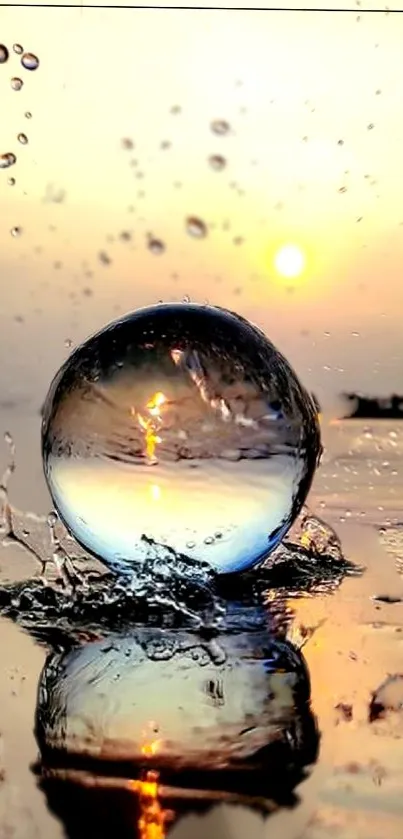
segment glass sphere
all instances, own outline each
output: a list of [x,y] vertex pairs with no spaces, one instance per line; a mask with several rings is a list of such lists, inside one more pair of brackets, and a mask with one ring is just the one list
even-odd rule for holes
[[116,572],[130,572],[139,562],[153,559],[160,546],[209,564],[217,573],[244,571],[270,556],[299,513],[309,490],[321,448],[318,422],[314,405],[286,360],[261,331],[234,313],[213,306],[179,303],[143,308],[109,325],[75,349],[53,380],[43,409],[42,448],[45,476],[57,512],[77,541]]

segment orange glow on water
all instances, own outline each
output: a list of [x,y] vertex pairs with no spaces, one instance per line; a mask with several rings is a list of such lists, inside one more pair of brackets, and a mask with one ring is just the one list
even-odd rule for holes
[[162,421],[160,408],[165,403],[166,399],[165,395],[161,392],[156,392],[146,404],[146,408],[150,415],[149,417],[145,417],[141,414],[132,409],[132,414],[136,415],[140,426],[144,432],[145,440],[145,453],[148,463],[156,463],[156,446],[163,441],[157,433],[160,427]]

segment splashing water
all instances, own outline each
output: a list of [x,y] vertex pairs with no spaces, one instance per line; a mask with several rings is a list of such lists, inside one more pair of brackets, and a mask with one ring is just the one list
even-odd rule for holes
[[[36,562],[38,573],[29,579],[0,586],[0,613],[13,619],[42,639],[47,632],[87,637],[137,623],[163,627],[189,626],[194,629],[206,626],[220,630],[247,630],[261,627],[261,607],[255,607],[268,599],[273,611],[273,595],[277,600],[284,620],[283,603],[290,597],[313,591],[329,592],[338,585],[345,574],[358,573],[359,569],[344,559],[339,541],[333,530],[305,508],[293,530],[292,541],[283,542],[271,553],[269,565],[263,565],[248,581],[243,574],[238,586],[233,582],[230,592],[216,588],[217,579],[208,566],[178,555],[159,546],[154,546],[154,557],[138,569],[130,584],[108,574],[66,531],[54,512],[45,517],[16,510],[9,502],[9,483],[15,471],[15,448],[11,435],[5,434],[11,456],[0,481],[0,545],[16,545],[28,552]],[[230,593],[232,604],[225,598]]]

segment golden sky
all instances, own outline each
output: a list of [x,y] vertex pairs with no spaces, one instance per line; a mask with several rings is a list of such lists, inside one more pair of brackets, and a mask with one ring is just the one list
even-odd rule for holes
[[[53,372],[69,351],[64,339],[77,343],[109,320],[140,305],[187,296],[232,308],[259,324],[289,358],[306,383],[324,396],[351,387],[382,391],[401,386],[403,222],[403,129],[401,55],[403,15],[364,13],[375,4],[363,0],[354,13],[171,10],[19,8],[1,9],[1,40],[10,50],[9,62],[0,65],[0,153],[15,152],[17,164],[0,172],[0,334],[2,399],[25,394],[39,406]],[[302,249],[305,260],[303,275],[291,281],[278,275],[274,262],[279,248],[288,242]],[[23,71],[11,45],[18,42],[41,59],[36,72]],[[206,238],[189,237],[185,223],[187,216],[199,217],[208,227]],[[155,254],[148,248],[148,233],[165,243],[165,251]],[[210,127],[213,120],[227,121],[230,131],[217,136]],[[211,156],[225,157],[226,166],[219,172],[208,162]],[[18,93],[9,85],[12,76],[20,76],[25,83]],[[16,138],[23,131],[30,141],[24,147]],[[122,138],[131,138],[134,149],[122,148]],[[23,229],[19,237],[9,234],[13,226]],[[101,251],[111,260],[107,266],[98,258]],[[128,231],[131,241],[119,238]]]

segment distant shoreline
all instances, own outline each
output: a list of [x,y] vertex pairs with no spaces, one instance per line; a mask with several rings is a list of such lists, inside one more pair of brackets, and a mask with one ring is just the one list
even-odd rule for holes
[[383,398],[363,396],[355,393],[345,393],[341,396],[351,404],[351,412],[343,415],[341,419],[369,419],[373,420],[378,419],[399,420],[403,420],[403,395],[393,394],[389,397]]

